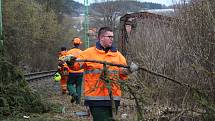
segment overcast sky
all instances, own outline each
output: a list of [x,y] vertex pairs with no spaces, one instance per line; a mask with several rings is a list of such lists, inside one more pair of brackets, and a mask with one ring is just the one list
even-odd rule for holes
[[[168,6],[168,5],[172,4],[172,2],[173,0],[138,0],[136,1],[145,2],[151,2],[155,3],[164,4]],[[101,1],[105,1],[103,0],[88,0],[89,3],[94,3],[92,2],[99,1],[97,2]],[[73,0],[79,2],[84,4],[84,0]],[[175,1],[177,0],[174,0]]]

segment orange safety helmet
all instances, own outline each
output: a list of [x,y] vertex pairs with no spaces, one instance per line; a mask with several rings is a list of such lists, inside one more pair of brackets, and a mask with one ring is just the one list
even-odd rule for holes
[[76,37],[73,39],[73,44],[82,44],[82,42],[80,38]]

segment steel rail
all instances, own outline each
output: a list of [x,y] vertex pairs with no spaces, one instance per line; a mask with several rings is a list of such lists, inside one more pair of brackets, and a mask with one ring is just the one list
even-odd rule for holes
[[47,71],[37,72],[24,74],[24,76],[31,76],[35,75],[48,73],[52,72],[56,72],[56,70],[49,70],[51,71]]
[[26,81],[31,81],[45,78],[53,76],[55,73],[56,72],[58,71],[56,70],[51,70],[49,71],[45,71],[32,73],[24,74],[24,77]]

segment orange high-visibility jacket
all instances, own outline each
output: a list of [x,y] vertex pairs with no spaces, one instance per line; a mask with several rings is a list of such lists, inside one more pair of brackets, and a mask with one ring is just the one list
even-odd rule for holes
[[65,62],[61,68],[59,68],[60,75],[61,73],[61,78],[60,82],[61,88],[64,93],[66,93],[67,89],[67,83],[69,71],[69,68]]
[[65,62],[63,65],[59,70],[59,71],[62,77],[63,76],[68,76],[69,70],[69,68]]
[[58,51],[58,56],[59,58],[63,56],[66,56],[67,55],[67,51],[60,51],[59,53]]
[[73,48],[71,49],[68,51],[67,50],[67,55],[71,54],[76,57],[83,51],[78,48]]
[[[66,55],[72,55],[76,57],[82,52],[82,50],[78,48],[74,48],[70,49],[69,52],[68,50]],[[83,73],[83,69],[75,71],[73,70],[68,71],[71,73]]]
[[[109,88],[106,88],[105,82],[100,79],[100,76],[102,72],[103,66],[103,64],[88,62],[83,63],[79,62],[76,62],[73,67],[76,71],[76,69],[84,68],[84,96],[85,100],[110,100],[108,89]],[[118,51],[117,50],[113,51],[109,50],[106,54],[104,50],[99,49],[96,47],[91,47],[82,52],[78,57],[78,59],[84,59],[93,60],[104,61],[113,63],[118,64],[122,64],[127,65],[126,61],[123,55]],[[128,77],[126,75],[121,72],[123,72],[122,69],[124,68],[120,68],[115,66],[108,66],[107,64],[108,70],[108,74],[110,77],[111,78],[116,81],[116,78],[120,78],[120,79],[124,80]],[[115,100],[120,100],[121,96],[121,92],[120,85],[116,83],[111,83],[111,87],[114,101]]]

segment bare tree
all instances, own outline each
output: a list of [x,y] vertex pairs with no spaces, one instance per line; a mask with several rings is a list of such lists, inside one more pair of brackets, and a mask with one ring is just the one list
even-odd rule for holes
[[161,73],[179,81],[179,82],[188,84],[191,88],[173,83],[167,80],[150,74],[143,71],[141,71],[133,75],[132,80],[127,83],[135,93],[132,93],[133,97],[138,101],[138,105],[142,112],[144,119],[159,119],[164,116],[169,120],[181,120],[179,119],[189,120],[193,119],[198,120],[215,120],[214,112],[215,114],[214,97],[214,80],[215,60],[214,45],[215,41],[214,32],[214,1],[204,0],[192,0],[188,2],[190,3],[184,2],[177,7],[176,16],[172,21],[168,22],[158,19],[149,19],[151,18],[140,19],[136,21],[136,28],[132,30],[128,42],[128,54],[129,62],[133,61],[146,68],[156,72]]
[[113,28],[115,28],[117,23],[116,22],[118,15],[119,17],[118,11],[119,13],[119,5],[117,4],[113,4],[113,1],[108,0],[104,0],[104,1],[98,4],[96,3],[93,5],[92,6],[93,11],[90,11],[91,15],[93,16],[93,20],[91,20],[94,24],[92,26],[99,28],[99,27],[104,26],[109,26]]

